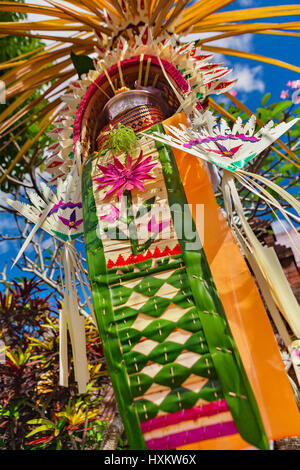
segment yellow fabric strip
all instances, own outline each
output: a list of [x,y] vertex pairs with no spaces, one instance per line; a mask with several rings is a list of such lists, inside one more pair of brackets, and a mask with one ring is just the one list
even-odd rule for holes
[[[209,179],[200,159],[173,148],[174,154],[185,191],[187,199],[192,211],[216,285],[245,368],[259,407],[268,438],[272,440],[300,434],[300,416],[296,403],[272,329],[271,325],[255,283],[231,231],[215,199]],[[200,449],[204,448],[225,449],[241,449],[248,446],[239,438],[229,436],[224,439],[215,439],[209,444],[200,443],[192,447],[186,446],[181,449]],[[184,113],[175,115],[163,123],[168,126],[172,125],[177,126],[181,123],[186,124]],[[204,210],[204,223],[196,220],[196,204],[203,204]]]

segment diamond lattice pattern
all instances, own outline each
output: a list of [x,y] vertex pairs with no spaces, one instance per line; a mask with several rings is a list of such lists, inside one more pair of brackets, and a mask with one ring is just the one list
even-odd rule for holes
[[175,269],[165,269],[160,272],[131,280],[126,280],[110,288],[121,346],[129,376],[131,391],[141,421],[153,418],[160,413],[170,413],[194,406],[199,400],[212,401],[223,397],[212,361],[199,317],[188,282],[185,268],[181,266]]

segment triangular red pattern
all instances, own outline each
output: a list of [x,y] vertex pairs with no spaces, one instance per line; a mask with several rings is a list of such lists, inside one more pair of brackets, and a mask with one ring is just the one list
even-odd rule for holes
[[163,250],[163,251],[161,255],[164,256],[168,256],[169,255],[171,250],[167,247]]
[[179,244],[177,244],[173,250],[171,252],[172,255],[179,254],[181,254],[181,249]]
[[126,260],[128,264],[133,264],[135,262],[135,258],[133,254],[132,254],[126,259],[128,260]]
[[110,258],[107,263],[107,269],[119,266],[124,266],[133,264],[144,261],[150,259],[160,258],[172,255],[176,255],[181,254],[180,244],[178,244],[171,250],[168,246],[162,252],[157,246],[152,254],[152,252],[149,249],[145,255],[141,254],[135,256],[131,254],[125,261],[122,255],[119,255],[115,263]]
[[161,256],[161,253],[158,247],[156,247],[153,254],[153,258],[155,258]]
[[143,34],[142,39],[143,44],[145,45],[147,44],[149,31],[148,27],[147,26]]
[[127,264],[124,259],[122,255],[120,254],[117,259],[116,264],[117,265],[122,265],[120,266],[125,265]]

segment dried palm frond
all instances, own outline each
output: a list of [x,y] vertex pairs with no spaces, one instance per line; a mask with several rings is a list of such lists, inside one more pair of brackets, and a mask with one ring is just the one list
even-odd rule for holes
[[[30,20],[14,22],[0,22],[0,38],[13,35],[54,41],[49,46],[39,47],[35,50],[1,64],[0,70],[5,71],[1,78],[6,85],[6,98],[16,98],[0,115],[0,139],[12,131],[16,137],[23,133],[29,124],[37,120],[39,124],[38,135],[52,122],[60,104],[58,97],[65,82],[65,88],[70,80],[78,75],[71,61],[70,53],[89,55],[97,51],[100,58],[117,45],[121,36],[130,44],[134,43],[137,34],[147,25],[151,27],[154,40],[161,40],[179,34],[178,39],[192,33],[216,33],[197,41],[204,51],[220,53],[254,60],[279,66],[298,72],[300,68],[281,60],[239,50],[210,45],[211,41],[250,33],[289,36],[300,36],[300,22],[294,21],[296,16],[300,15],[300,6],[294,5],[254,8],[230,11],[219,11],[235,0],[201,0],[188,7],[189,0],[67,0],[63,2],[50,0],[46,0],[47,6],[32,4],[28,0],[23,3],[1,1],[1,12],[30,14]],[[35,138],[26,142],[1,179],[1,183],[17,163],[36,142]],[[52,103],[48,106],[41,107],[36,117],[35,105],[47,99]],[[41,87],[41,98],[36,98],[28,104],[28,99]],[[278,22],[278,17],[293,17],[291,22]],[[31,20],[36,14],[50,19],[38,21]],[[268,18],[277,18],[276,22],[260,22]],[[1,149],[4,142],[0,142]]]

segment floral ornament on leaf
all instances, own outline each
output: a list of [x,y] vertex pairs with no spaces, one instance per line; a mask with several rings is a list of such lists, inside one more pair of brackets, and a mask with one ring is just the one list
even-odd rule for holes
[[[81,190],[81,176],[77,171],[76,161],[74,161],[74,170],[69,174],[65,180],[59,179],[57,183],[56,193],[51,190],[45,183],[41,182],[41,191],[43,199],[33,191],[27,191],[31,204],[26,204],[20,201],[14,201],[8,198],[6,202],[34,224],[36,224],[42,229],[59,240],[65,242],[75,240],[83,235],[80,225],[83,219],[82,213]],[[72,213],[76,208],[76,213],[77,219],[73,220],[71,218]],[[48,215],[43,216],[46,210]],[[69,225],[70,220],[74,225]]]
[[58,215],[58,217],[62,222],[62,223],[70,229],[77,229],[77,228],[83,221],[83,219],[76,220],[76,210],[74,209],[70,216],[70,219],[67,219],[63,217]]
[[218,154],[224,157],[233,157],[238,150],[242,147],[242,144],[236,147],[229,149],[228,149],[218,142],[216,142],[216,144],[219,149],[220,150],[210,149],[205,149],[209,152],[213,152]]
[[229,125],[223,118],[218,122],[211,112],[208,111],[202,114],[200,123],[199,115],[196,115],[196,122],[191,122],[191,127],[187,127],[182,124],[178,127],[174,126],[166,126],[168,130],[168,134],[163,134],[159,132],[155,132],[148,136],[155,140],[176,148],[196,156],[205,161],[216,165],[229,171],[234,172],[245,167],[250,160],[257,156],[267,148],[283,134],[289,130],[299,119],[294,119],[287,123],[283,122],[276,125],[271,121],[262,128],[256,131],[256,119],[254,115],[244,124],[239,117],[233,125]]
[[171,221],[170,220],[157,223],[155,215],[152,215],[152,216],[149,222],[148,223],[148,231],[152,233],[159,233],[170,224]]
[[99,185],[97,189],[112,185],[112,186],[105,195],[104,200],[116,191],[119,201],[125,189],[129,191],[136,187],[142,191],[146,190],[145,189],[142,181],[154,178],[148,174],[157,163],[150,164],[152,157],[151,155],[143,160],[143,152],[141,151],[137,161],[133,163],[132,159],[129,155],[127,164],[123,165],[114,154],[114,164],[108,163],[107,167],[104,167],[98,164],[98,168],[103,172],[104,176],[94,179]]
[[115,205],[111,204],[109,213],[99,217],[99,218],[108,222],[113,223],[119,218],[120,212],[120,211]]
[[64,201],[60,200],[58,204],[55,204],[51,210],[49,212],[48,216],[49,216],[54,213],[60,211],[58,210],[63,210],[69,208],[73,208],[73,209],[77,207],[77,208],[82,209],[82,204],[81,202],[77,203],[74,203],[70,201],[66,203]]

